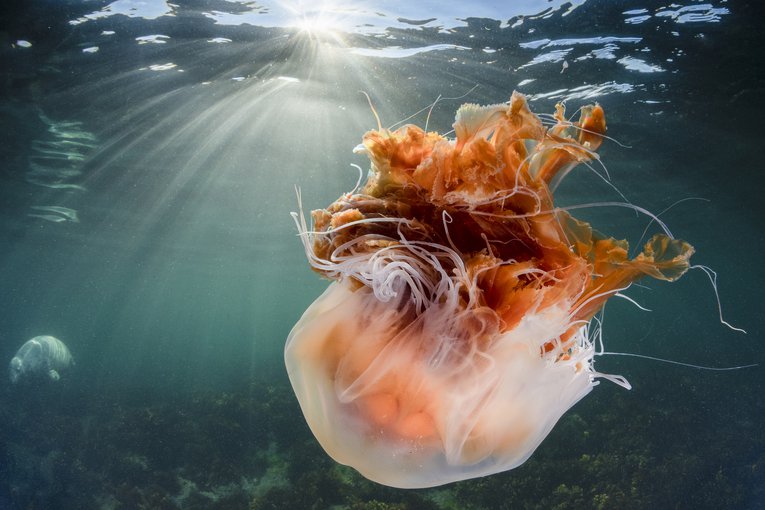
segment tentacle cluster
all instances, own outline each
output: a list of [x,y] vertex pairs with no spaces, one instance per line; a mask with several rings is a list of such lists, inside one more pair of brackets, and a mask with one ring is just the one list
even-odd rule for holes
[[559,182],[575,165],[595,159],[606,129],[603,109],[598,105],[582,107],[578,122],[567,121],[561,104],[553,117],[556,123],[548,129],[529,109],[524,96],[515,92],[508,103],[490,106],[464,105],[457,111],[453,140],[410,124],[395,130],[372,130],[365,135],[362,143],[372,162],[369,180],[360,192],[343,195],[326,209],[312,211],[313,225],[310,231],[302,218],[297,220],[309,261],[316,270],[333,279],[351,278],[357,285],[369,287],[381,302],[399,298],[413,306],[415,314],[422,314],[429,306],[449,304],[453,316],[465,320],[464,310],[497,323],[488,329],[484,318],[479,329],[494,335],[514,329],[525,317],[565,303],[569,310],[571,328],[555,339],[545,339],[539,347],[561,359],[571,351],[570,340],[602,306],[606,300],[642,276],[674,281],[688,269],[693,247],[662,233],[650,238],[639,255],[630,259],[626,241],[605,237],[554,204],[550,184]]

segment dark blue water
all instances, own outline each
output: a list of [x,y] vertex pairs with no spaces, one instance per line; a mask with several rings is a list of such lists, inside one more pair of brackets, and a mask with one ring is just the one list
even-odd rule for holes
[[[15,385],[0,377],[0,508],[350,508],[354,509],[633,508],[765,508],[765,416],[761,253],[765,252],[761,126],[764,98],[762,8],[755,2],[556,1],[375,3],[119,0],[6,2],[0,16],[2,165],[0,177],[0,363],[8,363],[23,342],[38,335],[54,335],[68,344],[76,363],[56,382],[34,377]],[[610,173],[610,185],[582,166],[566,179],[557,196],[560,205],[627,199],[657,214],[688,197],[660,216],[675,234],[696,246],[694,262],[715,268],[724,319],[748,332],[741,334],[721,324],[714,292],[702,271],[692,271],[677,283],[633,287],[628,294],[653,312],[642,312],[626,301],[609,302],[605,317],[605,348],[712,367],[762,364],[746,370],[714,372],[629,357],[600,356],[597,370],[627,376],[633,391],[605,383],[569,412],[528,462],[512,472],[427,491],[399,491],[374,485],[328,459],[307,430],[283,369],[282,350],[289,329],[327,284],[308,268],[288,212],[296,209],[295,186],[300,186],[306,209],[324,207],[353,186],[358,175],[350,163],[368,167],[365,157],[350,152],[376,122],[363,91],[367,93],[385,126],[403,120],[442,97],[430,115],[429,128],[447,132],[461,102],[495,103],[507,100],[514,89],[526,94],[535,113],[550,113],[563,100],[571,113],[586,102],[604,105],[611,138],[599,151]],[[577,212],[603,232],[638,242],[648,221],[625,209],[596,208]],[[409,120],[424,125],[427,111]]]

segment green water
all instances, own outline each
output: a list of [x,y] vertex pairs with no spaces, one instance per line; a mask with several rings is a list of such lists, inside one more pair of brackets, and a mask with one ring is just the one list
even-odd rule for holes
[[[632,288],[628,294],[653,312],[642,312],[626,301],[609,302],[604,337],[607,349],[714,367],[764,363],[761,254],[764,250],[759,114],[763,111],[762,40],[756,5],[750,2],[577,2],[569,13],[566,3],[524,2],[510,12],[489,3],[416,7],[384,3],[351,20],[340,16],[332,31],[307,32],[278,17],[278,6],[259,14],[253,5],[238,2],[137,3],[37,2],[2,7],[2,170],[0,173],[0,361],[36,335],[55,335],[69,346],[76,363],[57,385],[0,383],[0,508],[765,508],[763,367],[720,373],[626,357],[597,358],[597,370],[626,376],[635,388],[629,392],[606,382],[568,413],[527,464],[512,472],[431,491],[395,491],[366,482],[348,468],[337,467],[320,449],[303,422],[281,360],[288,331],[327,283],[309,270],[289,213],[297,209],[296,185],[308,210],[325,206],[353,187],[358,175],[351,163],[367,169],[366,157],[351,153],[365,131],[376,127],[367,92],[384,126],[405,119],[439,97],[428,126],[444,133],[461,102],[505,102],[514,88],[528,94],[532,111],[552,113],[556,101],[567,99],[569,112],[596,100],[606,109],[609,136],[600,153],[614,184],[632,202],[656,213],[689,196],[660,217],[679,236],[696,246],[695,262],[714,268],[726,320],[748,331],[745,336],[721,325],[713,289],[703,273],[695,270],[675,284]],[[579,167],[560,188],[558,204],[565,205],[622,199],[608,183]],[[648,222],[627,209],[594,208],[577,212],[601,231],[637,242]],[[634,70],[634,59],[661,70]],[[421,125],[427,110],[410,120]],[[134,15],[116,12],[133,5]]]

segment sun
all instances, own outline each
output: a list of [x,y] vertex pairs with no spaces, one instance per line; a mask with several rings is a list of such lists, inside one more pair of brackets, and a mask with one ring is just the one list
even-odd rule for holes
[[342,41],[342,34],[352,30],[349,8],[333,2],[315,2],[310,4],[301,1],[288,6],[294,17],[289,24],[300,31],[316,38],[329,38]]

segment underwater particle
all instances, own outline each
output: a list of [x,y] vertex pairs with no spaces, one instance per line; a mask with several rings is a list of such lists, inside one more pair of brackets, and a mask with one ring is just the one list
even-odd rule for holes
[[[39,118],[47,127],[47,133],[41,138],[32,141],[29,159],[29,167],[25,177],[28,183],[55,189],[85,190],[81,185],[68,182],[82,174],[83,163],[87,158],[91,150],[97,147],[97,137],[92,133],[84,129],[81,121],[53,120],[40,112]],[[36,209],[61,214],[73,221],[77,220],[59,208],[51,209],[45,207]],[[52,221],[62,221],[48,217],[44,219]]]
[[32,47],[32,43],[26,40],[17,40],[15,44],[15,46],[23,48],[28,48]]
[[[173,69],[177,67],[177,64],[171,63],[168,63],[164,64],[154,64],[149,66],[148,69],[152,71],[165,71]],[[148,68],[146,68],[141,68],[141,70],[144,70]]]
[[660,66],[648,63],[644,60],[632,57],[626,56],[616,61],[625,67],[629,71],[635,71],[643,73],[647,73],[664,72],[665,70]]
[[[30,208],[37,212],[28,214],[28,216],[41,218],[50,221],[58,223],[67,221],[75,223],[79,223],[79,219],[77,211],[70,208],[59,206],[31,206]],[[46,214],[48,213],[56,213],[54,214]]]
[[349,49],[352,54],[369,57],[390,58],[404,58],[428,52],[448,50],[470,50],[468,47],[450,44],[436,44],[427,46],[406,48],[398,46],[393,46],[377,48],[363,48],[361,47]]
[[508,103],[488,106],[465,104],[457,111],[452,140],[409,124],[394,131],[381,129],[365,133],[361,150],[371,158],[372,168],[365,187],[343,195],[325,209],[313,211],[310,229],[301,212],[294,215],[310,266],[335,282],[307,309],[290,334],[285,347],[285,361],[291,382],[309,427],[330,456],[376,482],[402,488],[428,487],[513,469],[527,460],[562,415],[604,378],[628,388],[630,384],[620,376],[597,373],[592,362],[595,352],[589,321],[610,298],[644,275],[673,282],[687,271],[693,247],[666,234],[655,234],[631,260],[627,242],[604,236],[554,204],[553,190],[575,165],[594,159],[606,129],[604,110],[598,105],[582,107],[579,121],[566,120],[563,105],[558,105],[549,130],[529,109],[525,97],[515,92]]
[[55,223],[61,223],[66,221],[66,218],[60,216],[44,214],[28,214],[28,216],[41,219]]
[[52,336],[45,335],[34,337],[23,344],[11,360],[10,365],[10,381],[15,384],[20,378],[46,376],[54,381],[59,380],[61,372],[68,369],[72,365],[73,361],[70,351],[62,341]]
[[91,54],[96,53],[99,51],[99,47],[97,46],[92,46],[94,47],[89,47],[82,49],[82,52],[85,53]]
[[153,35],[141,36],[135,38],[139,45],[144,44],[165,44],[170,38],[169,36],[158,34]]

